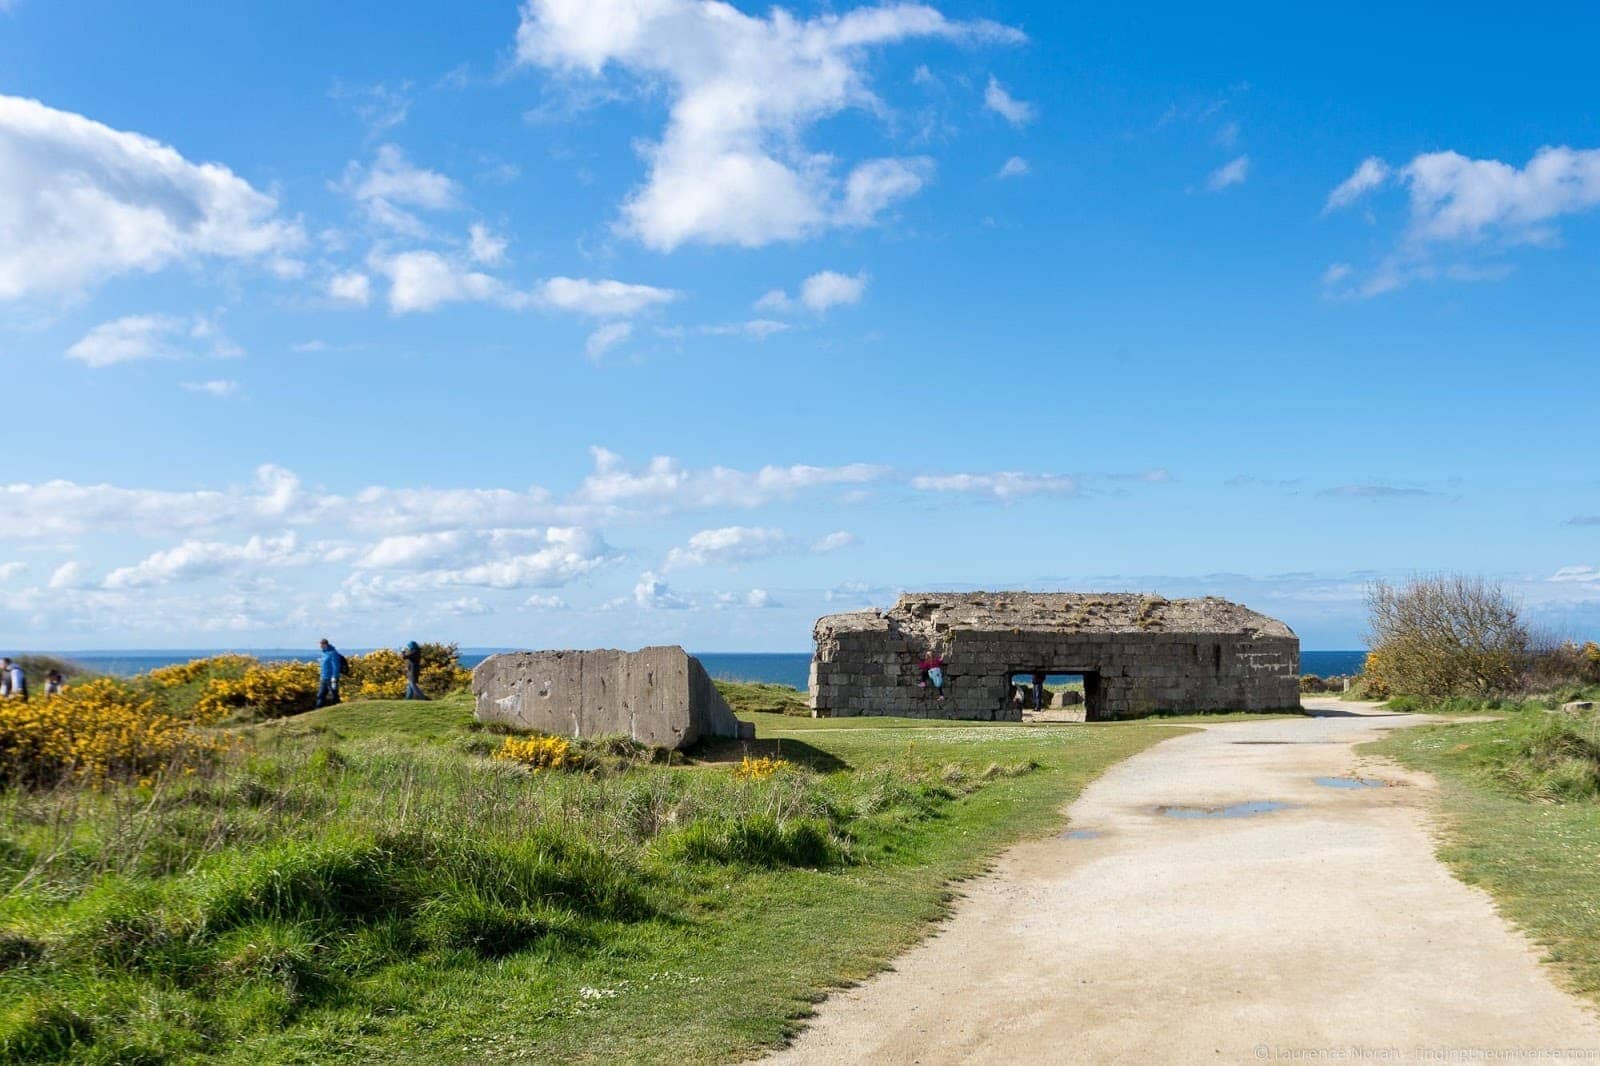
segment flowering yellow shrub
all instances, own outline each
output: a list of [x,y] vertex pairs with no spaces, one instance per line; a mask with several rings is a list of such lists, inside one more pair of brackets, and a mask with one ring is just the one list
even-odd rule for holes
[[493,758],[514,761],[538,770],[547,769],[555,770],[577,767],[578,760],[572,751],[570,743],[562,737],[534,735],[525,738],[507,737],[501,749],[494,753]]
[[223,742],[196,729],[193,723],[157,712],[153,701],[127,685],[108,678],[83,682],[49,699],[0,701],[0,784],[47,785],[72,776],[99,783],[114,779],[146,781],[169,768],[196,768],[224,747]]
[[1386,674],[1387,662],[1381,650],[1369,650],[1361,675],[1364,682],[1364,695],[1374,699],[1386,699],[1392,694],[1390,681]]
[[319,664],[306,662],[278,662],[253,665],[239,678],[214,677],[207,683],[196,704],[196,717],[206,721],[215,721],[242,710],[250,710],[260,717],[278,717],[311,709],[320,683]]
[[[347,683],[360,699],[401,699],[405,692],[406,668],[402,656],[394,649],[378,649],[368,653],[350,657],[351,673]],[[429,695],[440,696],[466,687],[470,684],[471,672],[460,668],[456,645],[426,643],[421,645],[420,687]]]
[[398,700],[405,697],[406,685],[404,678],[388,680],[367,680],[361,682],[355,692],[357,698],[367,700]]
[[195,682],[218,673],[239,674],[252,667],[259,665],[259,661],[250,656],[235,654],[224,654],[156,668],[141,676],[161,688],[171,688]]
[[763,756],[753,759],[745,755],[740,765],[733,770],[735,779],[756,781],[764,780],[791,766],[790,761]]

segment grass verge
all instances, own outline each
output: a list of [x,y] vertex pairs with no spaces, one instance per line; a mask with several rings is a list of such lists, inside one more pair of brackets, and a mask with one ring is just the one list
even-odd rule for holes
[[1571,989],[1600,1003],[1600,850],[1600,729],[1593,720],[1578,720],[1536,709],[1517,709],[1498,721],[1444,724],[1396,731],[1363,749],[1429,773],[1440,782],[1443,838],[1438,853],[1460,879],[1488,890],[1506,916],[1540,944]]

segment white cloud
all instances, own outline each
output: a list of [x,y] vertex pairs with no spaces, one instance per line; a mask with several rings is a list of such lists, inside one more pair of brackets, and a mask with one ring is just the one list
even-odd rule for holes
[[846,275],[832,271],[823,271],[806,278],[800,288],[800,302],[813,311],[822,313],[834,307],[859,303],[865,292],[868,282],[866,274]]
[[[471,587],[495,589],[548,588],[563,586],[621,558],[596,532],[578,527],[552,527],[543,531],[523,531],[520,538],[531,551],[491,552],[488,557],[458,565],[408,571],[354,574],[346,580],[336,600],[343,607],[457,587]],[[479,540],[478,545],[495,546],[493,537]],[[501,548],[509,546],[509,542],[501,541]]]
[[774,528],[732,526],[699,531],[691,536],[686,547],[671,549],[664,566],[668,570],[687,566],[726,565],[757,560],[794,550],[794,542],[783,530]]
[[674,592],[660,577],[650,572],[644,572],[633,590],[633,598],[637,607],[645,610],[668,609],[688,609],[691,605],[690,601]]
[[219,358],[237,357],[243,353],[217,329],[214,321],[201,317],[189,317],[160,314],[126,316],[97,326],[67,350],[66,357],[96,368],[149,359],[175,359],[197,354],[204,354]]
[[564,599],[555,595],[533,594],[523,601],[522,608],[530,610],[566,610],[569,606]]
[[585,354],[592,360],[598,360],[607,352],[628,339],[633,334],[633,326],[625,322],[614,322],[599,326],[587,339],[585,345]]
[[181,387],[188,391],[213,397],[219,399],[225,399],[238,393],[240,386],[237,381],[226,379],[214,379],[212,380],[181,383]]
[[1020,127],[1029,124],[1036,116],[1036,110],[1033,105],[1015,98],[991,75],[984,93],[985,107],[1001,116],[1008,122],[1014,126]]
[[869,48],[917,37],[1014,42],[1023,39],[1020,32],[988,22],[954,22],[926,5],[899,3],[801,19],[780,7],[759,18],[713,0],[529,0],[523,6],[516,47],[518,61],[560,72],[596,76],[612,65],[647,83],[665,83],[669,97],[669,119],[660,141],[646,148],[649,177],[623,204],[620,227],[654,249],[669,251],[689,241],[752,247],[801,238],[831,226],[865,224],[874,210],[921,187],[917,161],[876,161],[855,170],[841,199],[831,156],[806,150],[802,136],[813,123],[849,108],[880,109],[880,103],[868,87],[865,66]]
[[[1450,150],[1420,154],[1398,170],[1372,157],[1330,193],[1325,212],[1349,206],[1386,184],[1402,185],[1408,192],[1409,219],[1395,249],[1367,276],[1351,286],[1343,295],[1369,296],[1393,290],[1418,279],[1490,280],[1506,276],[1510,269],[1502,264],[1482,265],[1467,254],[1476,247],[1485,246],[1492,251],[1519,245],[1551,245],[1560,239],[1555,223],[1564,216],[1586,212],[1600,206],[1600,149],[1583,150],[1544,146],[1522,168],[1493,159],[1474,159]],[[1440,263],[1440,256],[1453,255],[1457,258]]]
[[771,289],[758,299],[754,305],[757,310],[770,312],[783,313],[789,311],[794,303],[784,289]]
[[365,308],[371,301],[371,280],[369,276],[358,271],[337,273],[327,282],[326,293],[330,298],[344,304]]
[[1076,478],[1064,475],[1002,472],[989,474],[922,475],[912,478],[911,486],[918,491],[987,495],[1003,500],[1032,495],[1077,495],[1081,489]]
[[60,590],[77,588],[82,584],[86,575],[86,567],[79,561],[68,561],[56,568],[48,582],[48,587],[53,590]]
[[860,226],[871,225],[882,212],[896,202],[913,196],[930,181],[935,168],[933,161],[928,157],[890,158],[868,161],[855,168],[846,181],[844,200],[837,217],[842,224]]
[[1250,159],[1248,155],[1240,155],[1212,172],[1208,177],[1205,186],[1208,191],[1216,192],[1244,182],[1248,177],[1250,166]]
[[1018,156],[1012,156],[1002,165],[997,174],[1000,179],[1024,176],[1031,172],[1031,168],[1027,161]]
[[493,613],[491,608],[485,605],[479,597],[469,596],[443,602],[437,605],[437,610],[444,614],[462,616],[480,616]]
[[466,540],[465,534],[460,529],[427,533],[394,535],[383,538],[364,553],[354,565],[361,570],[419,569],[451,559],[459,555]]
[[469,254],[473,261],[488,266],[502,265],[506,262],[509,243],[506,239],[493,233],[483,223],[474,223],[469,228]]
[[627,317],[676,300],[681,294],[673,290],[638,284],[625,283],[611,279],[594,280],[581,278],[553,277],[543,282],[537,290],[537,299],[546,307],[598,317]]
[[736,323],[700,326],[698,331],[703,334],[713,336],[736,336],[761,341],[775,334],[789,331],[792,327],[789,323],[759,318]]
[[1391,170],[1383,160],[1376,157],[1369,157],[1362,162],[1351,175],[1330,193],[1324,207],[1324,214],[1350,205],[1370,191],[1382,185],[1391,176]]
[[449,303],[466,302],[491,302],[516,307],[523,301],[497,278],[471,269],[437,252],[418,250],[387,256],[374,256],[370,265],[391,280],[388,302],[391,311],[396,314],[433,311]]
[[886,468],[861,463],[830,467],[800,465],[763,467],[753,472],[718,466],[700,470],[687,469],[670,457],[655,457],[640,472],[629,471],[621,457],[603,448],[592,448],[596,471],[584,480],[575,496],[576,500],[597,505],[643,505],[676,510],[715,507],[755,507],[811,489],[850,484],[863,484],[883,478]]
[[839,550],[853,545],[858,541],[854,534],[842,530],[830,533],[814,542],[811,546],[812,553],[823,554]]
[[454,181],[441,173],[412,165],[398,145],[385,144],[378,147],[372,166],[364,167],[355,161],[348,164],[339,188],[360,203],[370,218],[382,227],[411,236],[424,236],[428,231],[426,225],[406,208],[434,211],[450,211],[460,207],[458,187]]
[[775,608],[781,606],[773,597],[767,589],[753,588],[746,593],[744,600],[744,606],[755,609]]
[[247,565],[284,565],[308,562],[310,557],[300,552],[297,538],[292,532],[279,537],[252,537],[243,544],[210,541],[188,540],[172,548],[155,552],[133,566],[115,569],[106,576],[102,587],[113,590],[139,588],[200,580],[229,573]]
[[172,148],[142,135],[119,131],[77,114],[52,109],[34,100],[0,95],[0,300],[78,291],[119,275],[154,272],[170,265],[217,258],[263,262],[284,275],[298,268],[288,257],[305,242],[299,224],[278,217],[278,203],[218,163],[193,164]]
[[0,583],[12,581],[28,570],[26,564],[19,562],[10,562],[0,565]]

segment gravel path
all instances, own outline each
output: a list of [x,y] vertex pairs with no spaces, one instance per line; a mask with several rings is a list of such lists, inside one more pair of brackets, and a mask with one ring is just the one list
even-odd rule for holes
[[[1310,700],[1326,717],[1218,724],[1158,745],[1118,765],[1087,788],[1069,810],[1071,826],[1062,837],[1026,843],[1004,853],[991,874],[971,884],[951,920],[882,975],[828,999],[794,1044],[771,1058],[777,1063],[895,1063],[1379,1061],[1600,1061],[1600,1024],[1591,1010],[1555,986],[1533,947],[1498,916],[1486,894],[1456,881],[1433,856],[1428,817],[1429,778],[1355,755],[1353,745],[1424,719],[1387,715],[1369,705]],[[1331,788],[1315,778],[1352,775],[1383,780],[1382,788]],[[1288,806],[1226,817],[1216,808],[1253,802]],[[1488,1049],[1544,1055],[1490,1055]]]

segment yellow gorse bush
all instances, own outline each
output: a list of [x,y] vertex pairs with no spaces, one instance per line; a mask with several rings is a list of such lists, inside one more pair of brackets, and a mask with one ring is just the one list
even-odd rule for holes
[[125,684],[109,679],[98,679],[77,684],[60,695],[45,699],[0,701],[0,784],[48,785],[72,776],[98,784],[111,780],[148,781],[170,768],[194,769],[226,747],[223,741],[196,728],[195,723],[157,712],[153,701]]
[[225,654],[152,669],[144,674],[143,678],[162,688],[173,688],[198,681],[219,673],[240,674],[251,667],[259,665],[258,661],[250,656],[235,654]]
[[557,770],[577,767],[579,761],[572,751],[570,743],[563,737],[535,735],[527,737],[507,737],[502,747],[492,755],[496,759],[515,761],[536,770]]
[[260,717],[278,717],[311,709],[321,679],[317,663],[301,662],[278,662],[252,665],[239,677],[212,677],[203,690],[196,705],[196,717],[206,721],[215,721],[248,708]]
[[368,700],[398,700],[404,697],[406,689],[406,683],[404,678],[388,680],[369,680],[361,682],[355,692],[357,698]]
[[739,766],[734,768],[733,774],[736,779],[756,781],[768,779],[777,773],[790,767],[791,763],[786,760],[763,756],[753,759],[746,755]]

